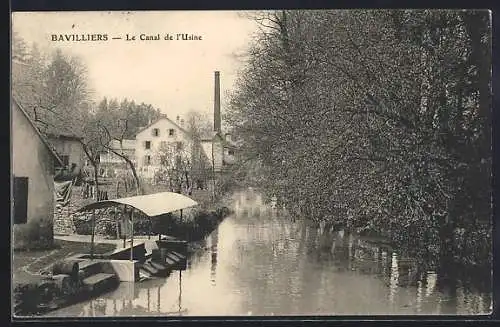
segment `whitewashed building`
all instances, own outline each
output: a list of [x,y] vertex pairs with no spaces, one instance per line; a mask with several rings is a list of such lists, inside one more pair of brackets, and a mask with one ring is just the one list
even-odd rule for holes
[[64,165],[55,150],[41,133],[32,120],[16,99],[11,98],[11,154],[12,160],[11,167],[13,187],[12,197],[13,247],[18,248],[31,247],[42,241],[41,245],[52,242],[53,238],[54,200],[54,178],[55,166]]
[[162,168],[162,160],[165,160],[166,152],[170,152],[169,159],[172,165],[176,159],[176,154],[182,155],[184,160],[189,160],[192,150],[195,145],[192,138],[186,130],[181,126],[183,123],[177,119],[177,123],[173,121],[164,115],[158,119],[142,129],[136,134],[135,151],[137,172],[143,177],[148,178],[153,178],[156,172]]
[[57,152],[63,163],[63,167],[57,167],[71,171],[79,171],[82,169],[85,162],[86,156],[81,143],[82,137],[75,135],[67,133],[51,133],[46,135],[49,142]]
[[113,152],[114,151],[121,154],[126,156],[134,163],[136,163],[136,157],[135,153],[136,149],[136,139],[123,139],[122,142],[115,140],[110,141],[108,145],[111,150],[107,150],[100,154],[100,161],[101,165],[118,166],[124,166],[125,162],[123,158]]

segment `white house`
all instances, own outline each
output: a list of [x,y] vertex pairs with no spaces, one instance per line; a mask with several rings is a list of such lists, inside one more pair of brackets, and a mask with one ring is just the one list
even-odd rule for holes
[[[109,148],[110,148],[118,153],[125,155],[134,163],[136,163],[136,157],[135,153],[136,149],[136,139],[123,139],[122,142],[117,140],[113,140],[108,144]],[[101,153],[100,157],[100,161],[101,165],[120,166],[125,165],[124,159],[117,155],[111,150],[108,150],[103,153]]]
[[[165,155],[169,150],[173,154],[180,154],[188,161],[195,145],[192,138],[186,130],[180,126],[182,123],[176,123],[164,115],[139,131],[136,135],[135,153],[137,162],[136,168],[139,174],[146,178],[153,178],[155,173],[161,169]],[[176,159],[175,155],[169,156],[172,165]]]
[[38,244],[45,245],[53,241],[54,195],[54,169],[56,165],[64,165],[56,152],[47,140],[40,132],[29,116],[16,99],[11,98],[11,152],[12,156],[11,169],[13,187],[12,191],[13,243],[14,248],[20,248],[32,246]]
[[146,178],[153,178],[156,172],[162,168],[161,161],[165,159],[164,152],[167,147],[172,154],[168,157],[173,161],[169,164],[175,165],[175,161],[179,160],[178,155],[182,155],[183,159],[190,160],[192,164],[194,160],[206,162],[210,168],[217,172],[222,171],[235,162],[235,154],[236,144],[232,142],[230,133],[223,134],[221,130],[220,91],[220,73],[215,71],[214,110],[214,131],[209,135],[203,135],[200,142],[195,142],[189,133],[183,127],[183,122],[178,116],[175,122],[164,115],[139,131],[136,135],[135,151],[136,161],[136,167],[139,174]]

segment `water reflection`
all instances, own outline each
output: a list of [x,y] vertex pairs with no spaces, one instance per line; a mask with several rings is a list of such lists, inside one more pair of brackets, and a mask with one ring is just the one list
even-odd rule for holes
[[216,285],[216,279],[217,259],[217,252],[218,234],[218,230],[216,229],[209,237],[211,244],[210,248],[211,260],[210,278],[212,285]]
[[488,313],[491,309],[491,294],[468,289],[458,282],[441,286],[439,276],[435,271],[420,271],[424,268],[409,258],[403,258],[386,246],[345,232],[318,228],[299,220],[295,222],[281,214],[275,209],[266,206],[257,194],[251,192],[235,195],[235,215],[226,219],[206,240],[206,250],[201,250],[191,257],[186,271],[172,273],[168,278],[153,280],[135,284],[122,283],[117,290],[93,300],[54,312],[58,316],[181,315],[285,315],[426,314],[469,314]]

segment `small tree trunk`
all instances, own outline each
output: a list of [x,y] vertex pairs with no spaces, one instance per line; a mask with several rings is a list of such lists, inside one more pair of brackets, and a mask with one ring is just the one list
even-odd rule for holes
[[91,227],[91,259],[95,258],[94,257],[94,244],[95,226],[95,209],[94,209],[92,214]]
[[[98,171],[99,165],[97,161],[93,161],[94,171],[94,172],[95,193],[99,195],[99,184]],[[94,251],[95,223],[95,209],[93,210],[92,219],[92,225],[91,244],[91,259],[93,259],[94,255]]]
[[120,235],[119,222],[117,218],[117,210],[115,206],[114,211],[114,215],[116,231],[116,237],[118,241],[120,239]]
[[136,195],[142,195],[143,193],[142,187],[134,165],[129,158],[124,159],[126,160],[132,172],[136,185]]

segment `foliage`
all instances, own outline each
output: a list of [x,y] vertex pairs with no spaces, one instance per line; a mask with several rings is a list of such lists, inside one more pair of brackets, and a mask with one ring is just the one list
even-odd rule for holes
[[14,230],[14,237],[16,250],[48,249],[52,247],[54,242],[53,235],[53,227],[51,219],[47,217],[42,217],[29,220],[26,224],[16,226]]
[[[94,185],[99,185],[98,178],[100,154],[106,151],[115,151],[110,146],[110,141],[117,140],[121,142],[125,139],[132,138],[138,130],[160,115],[159,110],[143,103],[137,105],[134,101],[129,101],[125,99],[119,103],[117,99],[108,100],[104,98],[97,106],[92,99],[92,92],[87,83],[87,68],[79,58],[68,56],[57,48],[49,57],[40,52],[36,43],[29,47],[19,35],[14,35],[12,81],[13,93],[32,117],[42,133],[72,135],[83,137],[80,141],[90,164],[88,177],[93,177]],[[132,160],[116,150],[116,154],[122,157],[130,169],[138,185],[140,185]]]
[[157,183],[162,182],[170,187],[171,191],[187,194],[191,194],[193,189],[202,185],[206,184],[209,177],[209,172],[210,166],[209,161],[201,146],[201,140],[211,134],[207,118],[202,114],[193,110],[187,116],[186,132],[190,135],[193,141],[181,142],[166,142],[162,143],[155,154],[155,162],[160,166],[160,170],[156,174],[155,179]]
[[[81,136],[86,114],[91,106],[89,99],[91,93],[86,80],[86,68],[78,58],[65,55],[61,50],[57,50],[47,57],[40,53],[36,44],[30,49],[26,47],[23,51],[15,48],[13,50],[28,54],[13,54],[18,60],[13,63],[13,76],[12,85],[14,94],[31,116],[41,131],[48,134],[64,134]],[[22,38],[17,43],[23,43]]]
[[108,99],[105,97],[97,104],[97,108],[92,118],[96,121],[99,121],[102,125],[107,127],[111,135],[116,136],[120,136],[120,139],[134,139],[136,134],[142,127],[147,126],[150,122],[160,118],[160,113],[159,109],[155,109],[152,105],[143,103],[137,104],[132,100],[124,99],[120,101],[117,99]]
[[454,228],[464,228],[472,232],[478,221],[488,221],[491,215],[490,182],[491,165],[490,144],[490,21],[487,12],[478,11],[400,10],[352,10],[348,11],[277,11],[258,14],[255,18],[261,25],[261,31],[248,53],[247,65],[240,75],[237,88],[232,97],[229,118],[235,134],[241,141],[242,162],[239,172],[250,171],[247,179],[264,190],[267,196],[275,196],[290,212],[318,222],[341,223],[347,228],[387,234],[393,242],[420,255],[449,255],[449,244]]

